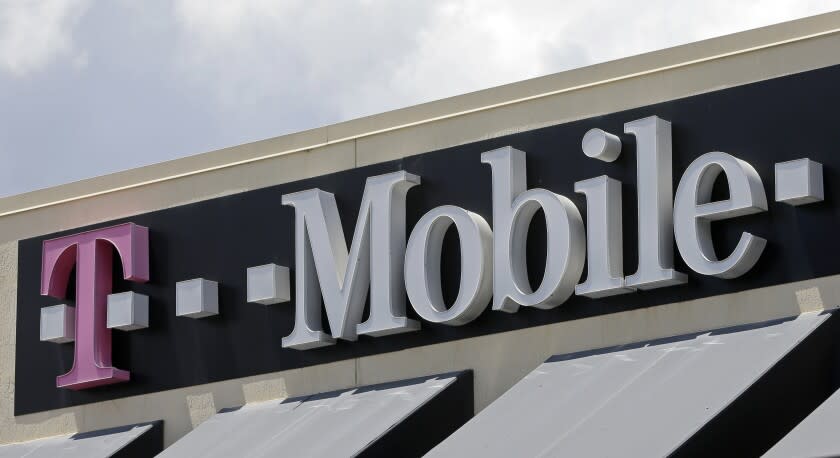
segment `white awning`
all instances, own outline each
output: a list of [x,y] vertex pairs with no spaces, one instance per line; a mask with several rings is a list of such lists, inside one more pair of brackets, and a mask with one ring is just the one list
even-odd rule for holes
[[363,452],[376,455],[393,456],[415,456],[426,452],[469,419],[473,413],[472,372],[460,372],[351,389],[287,400],[249,404],[240,408],[223,410],[206,421],[164,451],[161,457],[201,457],[205,458],[254,457],[334,457],[355,456]]
[[57,457],[68,458],[103,458],[115,456],[153,456],[161,451],[163,446],[162,420],[156,422],[113,428],[91,432],[60,436],[26,442],[0,446],[0,458],[53,458]]
[[[556,357],[541,365],[427,455],[436,457],[587,456],[607,457],[646,456],[665,456],[675,452],[695,453],[723,448],[732,451],[751,444],[738,444],[736,440],[723,444],[750,408],[762,412],[756,402],[771,405],[777,399],[766,399],[766,393],[778,393],[779,371],[770,371],[774,366],[785,367],[798,346],[794,356],[810,352],[804,342],[829,342],[828,313],[806,313],[794,319],[764,323]],[[769,378],[775,378],[774,383],[763,383]],[[750,440],[764,432],[759,430]],[[701,429],[706,433],[698,440]],[[804,380],[805,374],[794,374]]]

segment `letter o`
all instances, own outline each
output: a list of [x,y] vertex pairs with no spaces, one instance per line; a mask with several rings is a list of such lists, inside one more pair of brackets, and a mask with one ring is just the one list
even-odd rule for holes
[[[468,323],[480,315],[488,305],[492,295],[492,232],[488,223],[479,215],[456,206],[447,205],[434,208],[423,216],[414,227],[407,243],[404,272],[407,295],[415,311],[426,321],[456,326]],[[453,223],[456,227],[460,241],[461,259],[461,275],[458,294],[454,304],[448,308],[444,303],[441,285],[440,263],[444,234]]]
[[[581,215],[572,201],[565,197],[543,189],[531,189],[520,194],[512,203],[511,216],[511,229],[509,233],[508,246],[510,265],[506,266],[499,262],[495,269],[510,269],[515,290],[506,293],[517,303],[542,309],[551,309],[563,303],[574,293],[575,287],[581,276],[586,258],[586,235]],[[531,287],[528,278],[526,247],[528,231],[533,218],[539,209],[543,210],[546,223],[547,237],[545,269],[542,282],[535,292]],[[497,235],[499,230],[496,225]]]

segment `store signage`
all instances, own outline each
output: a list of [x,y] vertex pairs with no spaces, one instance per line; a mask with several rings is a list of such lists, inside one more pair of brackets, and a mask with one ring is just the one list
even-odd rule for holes
[[[687,283],[687,276],[673,268],[673,232],[676,227],[677,245],[688,267],[700,274],[732,279],[746,273],[758,261],[767,241],[745,231],[732,252],[719,260],[711,237],[710,222],[768,210],[762,179],[750,164],[724,152],[708,152],[691,163],[679,183],[675,207],[672,203],[672,146],[670,122],[654,116],[626,123],[625,132],[635,135],[637,148],[639,262],[635,275],[623,276],[620,181],[605,176],[576,182],[574,190],[586,195],[589,225],[586,230],[579,210],[569,198],[545,189],[526,189],[526,153],[510,146],[485,152],[480,159],[492,168],[493,229],[482,216],[455,205],[437,206],[419,219],[406,243],[406,196],[410,189],[421,184],[421,177],[402,170],[367,178],[349,253],[334,195],[316,188],[282,196],[282,203],[295,208],[295,267],[297,288],[294,331],[282,340],[283,347],[305,350],[334,344],[336,338],[355,342],[360,334],[374,337],[421,330],[421,323],[406,316],[406,296],[417,315],[425,321],[457,327],[478,318],[493,298],[493,310],[514,313],[522,306],[549,310],[562,304],[573,294],[600,297]],[[42,294],[63,298],[71,268],[78,265],[75,361],[72,371],[57,379],[57,386],[79,389],[129,380],[128,372],[111,367],[110,333],[106,327],[106,297],[111,291],[111,244],[122,257],[126,279],[148,281],[148,229],[130,223],[43,242]],[[441,290],[440,265],[444,235],[454,225],[460,241],[461,270],[457,296],[453,304],[445,304]],[[547,236],[544,274],[539,286],[532,290],[527,277],[527,233],[536,210],[544,211]],[[584,135],[583,150],[600,159],[612,148],[608,161],[613,162],[622,148],[618,137],[596,128]],[[711,200],[712,186],[720,175],[725,176],[726,200]],[[332,333],[327,335],[322,324],[322,299]],[[588,247],[590,253],[586,281],[579,284]],[[369,295],[369,317],[361,322]]]
[[[349,254],[333,195],[316,188],[283,196],[283,204],[293,206],[296,212],[295,243],[297,290],[307,292],[296,296],[295,326],[292,334],[282,340],[283,347],[304,349],[334,344],[335,339],[355,341],[360,333],[375,336],[420,330],[421,324],[405,315],[405,296],[419,317],[428,322],[457,326],[471,322],[483,312],[493,297],[493,310],[513,313],[523,306],[549,310],[562,304],[573,294],[600,297],[687,283],[686,275],[673,269],[674,226],[680,253],[688,266],[697,273],[731,279],[746,273],[758,261],[767,241],[744,231],[735,250],[719,259],[712,242],[710,222],[768,210],[762,179],[750,164],[724,152],[708,152],[692,162],[678,186],[676,208],[672,203],[672,141],[670,122],[654,116],[625,123],[625,132],[636,136],[636,164],[638,180],[638,268],[634,274],[624,277],[622,255],[621,182],[606,176],[575,182],[575,191],[586,195],[589,226],[585,229],[579,210],[569,198],[546,189],[526,189],[527,154],[510,146],[486,152],[480,158],[492,168],[493,227],[480,215],[455,205],[438,206],[420,217],[405,245],[406,193],[421,182],[421,177],[401,170],[367,179]],[[441,292],[439,269],[444,235],[451,225],[456,228],[460,242],[461,268],[457,299],[446,305]],[[538,287],[532,290],[527,277],[526,240],[530,222],[538,209],[544,212],[547,236],[544,276]],[[596,128],[585,134],[582,148],[601,160],[611,147],[608,161],[615,161],[621,149],[620,138]],[[724,175],[728,199],[712,200],[713,182]],[[330,337],[322,329],[321,297],[332,332]],[[588,247],[589,255],[586,281],[579,285]],[[361,321],[370,288],[370,312],[367,321]]]
[[112,367],[111,362],[112,351],[110,330],[106,326],[106,299],[112,288],[112,246],[122,262],[125,279],[142,282],[149,280],[148,246],[148,232],[146,228],[129,223],[115,226],[62,237],[44,242],[42,257],[41,294],[62,298],[66,296],[69,278],[75,267],[76,273],[75,328],[74,360],[72,368],[68,373],[57,377],[56,386],[60,388],[82,389],[129,380],[129,372]]
[[[831,176],[840,139],[830,115],[840,68],[830,68],[512,135],[155,212],[72,231],[20,241],[16,414],[336,361],[402,349],[840,273],[840,261],[823,253],[824,242],[835,237],[832,204],[802,205],[831,200]],[[754,108],[770,95],[787,94],[785,109]],[[47,307],[61,307],[51,316],[41,314]]]

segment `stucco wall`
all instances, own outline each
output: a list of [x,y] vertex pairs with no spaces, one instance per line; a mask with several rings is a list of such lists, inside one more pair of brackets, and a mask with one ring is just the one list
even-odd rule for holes
[[0,200],[0,444],[157,419],[165,419],[165,443],[171,443],[219,409],[241,404],[467,368],[475,370],[476,408],[480,410],[551,355],[793,315],[840,304],[840,276],[831,277],[549,325],[316,366],[17,417],[13,417],[17,239],[327,173],[473,141],[840,63],[840,13],[834,13],[594,66],[304,132]]

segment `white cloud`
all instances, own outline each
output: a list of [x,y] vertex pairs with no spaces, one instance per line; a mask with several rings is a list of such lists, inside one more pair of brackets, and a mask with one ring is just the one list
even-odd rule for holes
[[[387,81],[396,66],[416,49],[416,29],[429,18],[429,9],[423,1],[405,1],[397,2],[372,0],[361,2],[339,1],[258,1],[241,2],[180,0],[174,10],[182,31],[175,48],[181,74],[197,89],[209,91],[232,115],[251,107],[270,103],[282,108],[291,116],[298,111],[300,120],[316,118],[320,122],[337,121],[345,112],[343,105],[357,100],[345,100],[358,94],[361,86]],[[390,97],[388,88],[382,88],[373,104],[377,107]],[[312,127],[298,124],[294,128]]]
[[[455,0],[436,4],[434,19],[418,30],[418,44],[392,73],[390,86],[396,88],[405,102],[412,103],[444,97],[596,63],[829,11],[840,6],[837,2],[796,0],[778,1],[683,0],[647,0],[643,2],[591,0],[584,1],[566,0]],[[348,113],[361,114],[348,104]]]
[[3,0],[0,4],[0,69],[19,77],[41,69],[50,63],[53,59],[69,55],[74,59],[80,58],[72,43],[72,30],[89,5],[88,0]]
[[705,38],[836,9],[836,1],[800,0],[403,0],[157,0],[0,0],[0,177],[0,196],[304,129]]
[[320,122],[333,122],[590,64],[831,10],[837,3],[804,0],[770,1],[693,0],[689,1],[649,0],[644,2],[547,0],[490,0],[408,1],[279,1],[257,0],[244,2],[180,0],[175,12],[183,27],[178,48],[186,78],[209,91],[227,107],[254,105],[270,100],[292,110],[317,112]]

